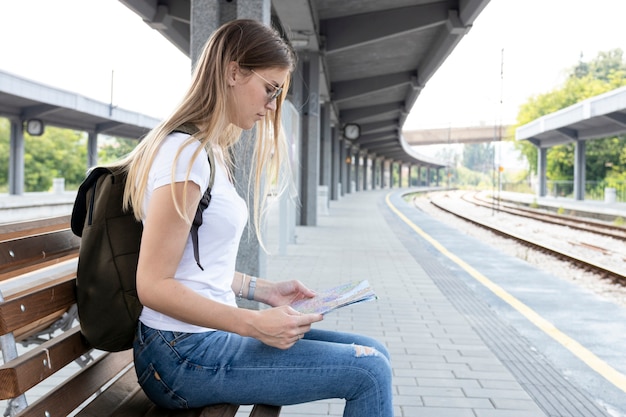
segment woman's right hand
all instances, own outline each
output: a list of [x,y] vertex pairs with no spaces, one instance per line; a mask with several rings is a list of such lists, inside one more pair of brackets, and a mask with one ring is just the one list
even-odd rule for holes
[[311,324],[323,320],[323,315],[314,313],[310,314],[304,314],[299,312],[288,306],[282,306],[259,311],[255,318],[250,324],[254,330],[251,335],[265,344],[280,349],[287,349],[293,346],[304,334],[310,330]]

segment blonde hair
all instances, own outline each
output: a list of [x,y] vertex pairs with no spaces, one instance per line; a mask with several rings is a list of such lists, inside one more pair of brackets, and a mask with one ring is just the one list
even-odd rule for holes
[[[227,78],[229,62],[235,62],[243,70],[274,68],[288,69],[290,73],[295,68],[295,54],[277,31],[255,20],[242,19],[229,22],[221,26],[207,41],[194,69],[190,85],[181,102],[171,115],[150,131],[135,149],[126,158],[115,165],[127,171],[128,176],[124,196],[125,209],[132,207],[138,221],[144,217],[143,205],[150,168],[163,141],[176,128],[186,123],[194,124],[199,130],[183,144],[175,156],[175,162],[179,157],[183,147],[197,140],[202,144],[193,156],[187,169],[188,176],[193,161],[203,149],[216,146],[222,149],[230,177],[234,179],[233,170],[232,148],[242,135],[242,129],[230,123],[227,117],[227,107],[228,87]],[[281,113],[282,103],[288,91],[290,78],[288,74],[281,94],[276,100],[276,110],[267,112],[265,117],[257,123],[252,166],[249,183],[253,188],[247,192],[253,196],[253,218],[255,232],[262,245],[261,226],[262,209],[266,199],[265,185],[281,182],[279,171],[286,157],[286,144],[281,131]],[[182,198],[179,202],[172,187],[172,196],[177,211],[187,222],[192,223],[181,207],[187,192],[188,180],[186,178]],[[174,182],[174,167],[171,175]],[[279,184],[280,191],[285,188]]]

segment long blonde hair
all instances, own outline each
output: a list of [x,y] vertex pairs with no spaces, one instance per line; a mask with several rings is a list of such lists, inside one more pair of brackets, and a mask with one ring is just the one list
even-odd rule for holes
[[[283,68],[292,71],[295,67],[295,54],[277,31],[255,20],[242,19],[231,21],[221,26],[207,41],[194,69],[190,85],[181,102],[171,115],[150,131],[128,157],[116,164],[119,168],[127,170],[128,175],[124,196],[124,208],[132,208],[138,221],[144,217],[143,205],[150,168],[163,141],[173,130],[185,123],[191,123],[199,129],[182,147],[198,139],[205,149],[215,146],[221,147],[231,179],[234,168],[231,150],[242,134],[242,129],[231,124],[227,117],[227,98],[228,94],[227,71],[230,62],[235,62],[243,69]],[[253,197],[253,217],[255,231],[262,245],[261,226],[261,212],[265,202],[265,185],[278,182],[280,168],[286,156],[286,146],[284,138],[280,131],[282,103],[288,91],[290,78],[288,74],[281,95],[276,99],[276,111],[268,111],[264,119],[257,123],[255,146],[249,184],[254,184],[251,193]],[[181,207],[187,192],[188,179],[186,180],[182,200],[177,200],[172,187],[172,197],[179,215],[189,223],[192,223]],[[188,175],[193,161],[202,150],[199,146],[187,169]],[[176,162],[183,147],[175,155]],[[172,182],[175,177],[172,169]]]

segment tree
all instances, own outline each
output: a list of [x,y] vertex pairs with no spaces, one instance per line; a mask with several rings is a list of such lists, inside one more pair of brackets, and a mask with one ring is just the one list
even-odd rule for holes
[[106,137],[103,141],[103,145],[99,146],[98,155],[98,159],[99,163],[104,164],[110,163],[130,153],[137,145],[140,141],[133,139],[129,139],[114,137]]
[[494,158],[494,151],[491,143],[479,143],[477,144],[465,144],[463,150],[463,166],[471,170],[484,173],[488,172],[493,168]]
[[[567,107],[590,97],[596,96],[626,85],[626,64],[623,60],[623,52],[620,48],[605,52],[600,52],[594,60],[587,62],[580,61],[569,71],[569,75],[563,85],[547,93],[531,97],[520,109],[517,120],[519,126],[526,124],[542,116]],[[594,180],[603,180],[612,166],[619,163],[619,152],[626,144],[623,138],[609,138],[587,141],[587,161],[586,170],[588,178]],[[547,178],[555,180],[571,180],[573,176],[573,165],[574,143],[552,147],[547,153]],[[527,159],[531,172],[537,172],[537,148],[527,141],[520,141],[515,143],[516,147]]]
[[25,147],[24,175],[25,179],[25,190],[29,192],[40,191],[47,191],[51,188],[53,178],[64,178],[68,188],[76,188],[85,177],[87,155],[86,136],[84,132],[48,126],[42,136],[31,136],[24,133]]
[[0,118],[0,192],[8,192],[8,183],[9,161],[9,138],[10,124],[8,119]]

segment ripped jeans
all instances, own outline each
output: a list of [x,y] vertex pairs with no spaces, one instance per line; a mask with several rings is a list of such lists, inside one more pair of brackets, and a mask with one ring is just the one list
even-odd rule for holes
[[267,346],[255,339],[221,331],[195,334],[155,330],[140,323],[134,346],[135,366],[140,385],[151,400],[162,407],[174,409],[194,408],[217,403],[289,405],[331,398],[345,398],[346,402],[343,416],[349,417],[392,417],[392,374],[388,351],[376,340],[364,336],[313,329],[289,349],[283,350]]

